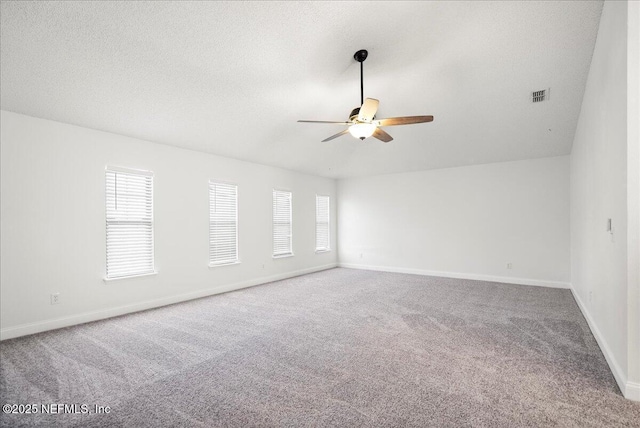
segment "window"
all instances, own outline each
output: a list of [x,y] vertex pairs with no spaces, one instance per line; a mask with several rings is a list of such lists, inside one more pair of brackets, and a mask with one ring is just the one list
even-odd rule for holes
[[106,174],[106,263],[107,279],[111,279],[150,274],[154,273],[153,214],[153,172],[107,167]]
[[318,252],[330,250],[330,232],[329,221],[330,217],[329,202],[329,196],[316,195],[316,251]]
[[292,196],[291,192],[285,191],[273,190],[273,257],[284,257],[293,255],[292,248]]
[[209,214],[210,218],[209,231],[209,266],[238,263],[238,241],[237,218],[237,185],[209,181]]

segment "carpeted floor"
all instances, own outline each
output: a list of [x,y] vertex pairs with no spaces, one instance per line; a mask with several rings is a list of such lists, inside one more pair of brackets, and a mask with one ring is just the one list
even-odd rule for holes
[[1,342],[1,403],[86,404],[92,413],[95,405],[110,406],[109,414],[1,415],[1,426],[154,427],[336,426],[347,427],[517,427],[532,426],[593,427],[640,426],[640,404],[624,399],[569,290],[344,269],[334,269],[257,287],[98,322]]

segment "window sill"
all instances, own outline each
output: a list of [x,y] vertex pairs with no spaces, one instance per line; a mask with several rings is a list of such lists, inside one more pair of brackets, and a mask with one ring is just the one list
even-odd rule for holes
[[102,280],[107,283],[107,282],[111,282],[116,281],[129,279],[138,278],[157,275],[159,273],[156,271],[148,273],[133,275],[110,278],[106,277]]
[[326,253],[331,252],[331,249],[319,249],[315,250],[316,255],[317,254],[322,253]]
[[235,260],[237,261],[230,262],[214,263],[210,263],[208,264],[209,268],[213,268],[225,266],[234,265],[240,264],[242,262],[239,260]]
[[277,259],[284,258],[292,257],[295,255],[292,253],[288,253],[290,254],[273,255],[272,257],[273,259]]

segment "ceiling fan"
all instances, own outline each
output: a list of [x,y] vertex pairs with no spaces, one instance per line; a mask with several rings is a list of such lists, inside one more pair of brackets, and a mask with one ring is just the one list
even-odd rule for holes
[[354,55],[354,59],[360,63],[361,103],[361,107],[354,108],[349,116],[349,120],[344,122],[336,121],[325,121],[299,120],[297,122],[338,124],[348,126],[348,128],[321,141],[324,142],[329,141],[348,133],[361,140],[363,140],[371,136],[386,143],[394,139],[380,127],[389,126],[413,124],[433,121],[433,116],[413,116],[397,117],[375,120],[375,115],[377,111],[379,103],[377,99],[370,98],[364,99],[363,94],[363,63],[366,59],[368,55],[368,50],[359,50]]

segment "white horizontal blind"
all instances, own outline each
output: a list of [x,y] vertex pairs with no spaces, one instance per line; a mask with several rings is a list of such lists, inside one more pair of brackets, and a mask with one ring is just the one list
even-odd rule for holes
[[237,215],[237,185],[222,183],[218,183],[210,181],[209,186],[210,208],[210,221],[209,232],[210,236],[209,255],[209,261],[210,265],[214,265],[234,263],[238,262]]
[[330,217],[329,212],[329,196],[316,195],[316,251],[326,251],[330,250],[330,228],[329,221]]
[[127,170],[120,168],[106,168],[106,205],[107,279],[148,274],[154,272],[153,218],[153,173],[144,171]]
[[273,190],[273,256],[283,256],[292,255],[292,196],[291,192],[285,191]]

